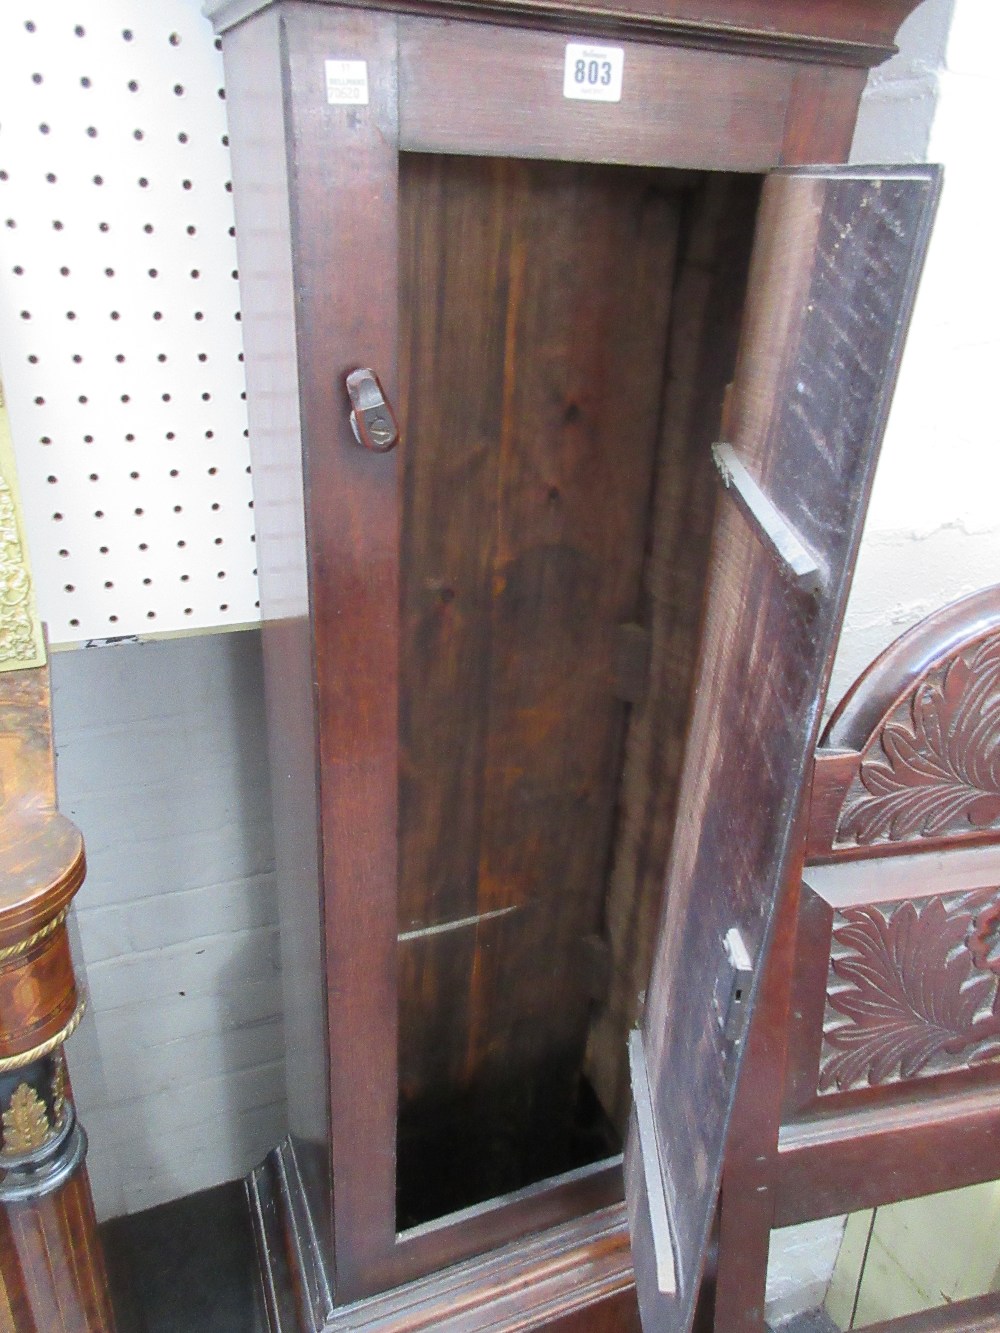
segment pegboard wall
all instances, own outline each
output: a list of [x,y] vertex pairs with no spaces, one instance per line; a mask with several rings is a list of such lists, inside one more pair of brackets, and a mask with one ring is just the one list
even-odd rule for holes
[[228,627],[259,620],[236,255],[221,53],[198,0],[5,0],[0,13],[0,355],[40,608],[53,647],[117,637]]

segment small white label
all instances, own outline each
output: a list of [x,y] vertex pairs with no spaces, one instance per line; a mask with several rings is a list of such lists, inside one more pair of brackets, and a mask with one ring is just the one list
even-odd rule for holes
[[563,94],[566,98],[579,100],[617,102],[621,101],[624,63],[624,48],[576,42],[570,42],[566,45]]
[[325,68],[327,99],[329,104],[356,105],[368,105],[369,100],[367,62],[363,60],[325,60]]

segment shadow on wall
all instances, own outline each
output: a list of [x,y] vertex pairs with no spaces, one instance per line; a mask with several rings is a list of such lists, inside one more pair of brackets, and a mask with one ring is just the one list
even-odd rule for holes
[[87,844],[89,872],[76,904],[80,954],[91,998],[90,1014],[68,1050],[79,1113],[91,1139],[90,1171],[100,1218],[134,1212],[245,1174],[285,1133],[283,1049],[276,902],[259,631],[245,631],[55,654],[51,667],[61,809],[80,826]]

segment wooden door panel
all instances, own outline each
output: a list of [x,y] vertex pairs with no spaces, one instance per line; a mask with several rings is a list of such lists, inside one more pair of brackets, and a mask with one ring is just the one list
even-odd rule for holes
[[[735,927],[753,972],[740,1002],[746,1016],[756,993],[777,889],[801,853],[793,834],[875,463],[938,189],[934,167],[894,169],[814,169],[774,175],[765,182],[729,426],[736,454],[777,514],[757,519],[731,488],[720,509],[713,549],[699,672],[659,938],[638,1053],[646,1066],[654,1132],[645,1136],[646,1169],[641,1168],[639,1135],[631,1131],[626,1154],[626,1179],[640,1302],[646,1327],[664,1333],[690,1328],[741,1052],[738,1035],[727,1036],[731,974],[724,943]],[[773,549],[779,517],[818,565],[818,592],[799,587]],[[668,1224],[654,1239],[646,1181],[662,1185]]]

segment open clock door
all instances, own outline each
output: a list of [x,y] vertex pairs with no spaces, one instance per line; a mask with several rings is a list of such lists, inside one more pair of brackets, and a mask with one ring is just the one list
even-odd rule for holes
[[715,450],[725,488],[719,502],[694,704],[657,949],[641,1030],[632,1034],[630,1051],[634,1104],[626,1151],[626,1187],[640,1310],[647,1333],[686,1333],[691,1325],[714,1208],[745,1031],[761,975],[776,897],[800,862],[796,826],[880,442],[939,188],[937,168],[816,168],[775,173],[764,184],[735,384],[727,416],[727,441]]

